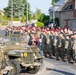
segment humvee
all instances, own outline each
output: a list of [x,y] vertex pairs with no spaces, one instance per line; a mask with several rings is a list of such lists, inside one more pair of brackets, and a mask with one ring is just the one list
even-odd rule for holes
[[21,71],[22,70],[26,69],[29,73],[33,74],[37,73],[39,69],[42,64],[41,60],[43,59],[43,55],[42,57],[39,52],[39,48],[36,46],[30,46],[26,45],[22,37],[23,36],[16,36],[17,34],[16,32],[16,35],[8,37],[9,36],[4,37],[4,40],[6,41],[3,41],[2,48],[1,47],[3,54],[3,58],[2,65],[1,69],[3,69],[3,74],[10,75],[19,75],[19,74]]

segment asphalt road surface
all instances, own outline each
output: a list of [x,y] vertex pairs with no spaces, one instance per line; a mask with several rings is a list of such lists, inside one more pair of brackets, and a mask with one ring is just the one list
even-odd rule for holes
[[[34,75],[76,75],[76,66],[73,65],[73,64],[60,61],[58,61],[54,59],[45,58],[44,61],[44,63],[37,74],[32,74]],[[30,74],[28,74],[26,71],[24,74],[24,72],[19,75],[32,75]]]

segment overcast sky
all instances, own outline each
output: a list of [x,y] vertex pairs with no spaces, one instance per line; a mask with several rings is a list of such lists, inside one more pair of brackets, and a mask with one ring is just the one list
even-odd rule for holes
[[[48,10],[50,6],[51,8],[51,0],[28,0],[28,2],[29,2],[31,6],[31,9],[34,13],[36,9],[37,8],[41,9],[42,12],[46,14],[48,14]],[[8,0],[0,0],[0,9],[2,9],[8,5]]]

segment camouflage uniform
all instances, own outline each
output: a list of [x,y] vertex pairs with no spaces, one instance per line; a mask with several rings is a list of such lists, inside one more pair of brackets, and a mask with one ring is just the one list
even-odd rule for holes
[[52,42],[53,40],[52,51],[53,56],[55,56],[56,47],[57,39],[55,34],[51,37],[53,37]]
[[49,36],[49,56],[52,57],[53,49],[53,35],[51,33]]
[[50,40],[50,36],[51,35],[47,34],[47,53],[49,56],[50,58],[51,56],[51,49]]
[[41,37],[43,45],[43,51],[45,56],[47,56],[46,52],[47,54],[47,42],[46,44],[47,40],[46,35],[42,34],[41,33]]
[[74,38],[73,46],[74,54],[74,58],[76,64],[76,38]]
[[[70,38],[66,39],[66,41],[65,41],[65,49],[66,49],[67,59],[69,63],[71,59],[71,39]],[[69,37],[69,36],[68,36]]]
[[56,52],[56,60],[59,60],[60,54],[61,44],[61,40],[59,36],[57,36],[57,40],[55,52]]
[[61,56],[61,59],[64,60],[65,56],[65,40],[62,34],[61,43],[61,48],[60,52]]
[[74,44],[75,40],[74,38],[71,38],[71,51],[70,49],[71,53],[71,57],[74,61],[75,51],[73,48],[73,47],[75,43]]

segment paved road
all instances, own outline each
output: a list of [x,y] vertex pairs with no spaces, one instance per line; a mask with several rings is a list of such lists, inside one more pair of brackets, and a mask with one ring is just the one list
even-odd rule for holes
[[48,74],[46,75],[76,75],[76,66],[72,65],[74,64],[66,63],[61,61],[57,61],[54,59],[50,59],[46,58],[45,60],[48,62],[50,62],[53,66],[54,64],[54,69],[51,69],[51,67],[46,69],[50,71],[52,71]]
[[[45,58],[44,61],[44,63],[40,70],[37,74],[33,74],[36,75],[76,75],[76,66],[72,65],[74,64],[66,63],[61,61],[57,61],[54,59]],[[23,73],[19,74],[22,75],[31,75],[27,73],[23,74],[25,73]]]

